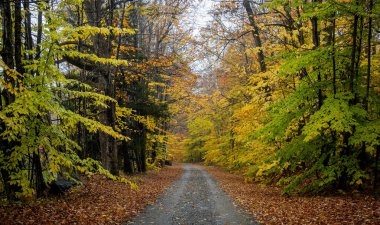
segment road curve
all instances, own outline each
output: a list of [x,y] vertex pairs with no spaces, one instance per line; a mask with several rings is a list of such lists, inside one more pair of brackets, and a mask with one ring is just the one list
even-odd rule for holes
[[149,206],[133,221],[127,224],[139,225],[143,224],[174,225],[183,224],[221,225],[244,224],[242,225],[257,224],[253,217],[246,213],[240,208],[234,205],[230,197],[225,194],[207,172],[196,166],[191,164],[184,164],[184,172],[181,178],[174,183],[154,204]]

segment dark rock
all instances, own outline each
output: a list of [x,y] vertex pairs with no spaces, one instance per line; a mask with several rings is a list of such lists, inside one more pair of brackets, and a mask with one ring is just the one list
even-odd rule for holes
[[77,182],[76,182],[69,180],[61,180],[63,179],[54,181],[50,184],[50,188],[49,193],[55,195],[63,195],[65,191],[69,190],[72,187],[77,185]]

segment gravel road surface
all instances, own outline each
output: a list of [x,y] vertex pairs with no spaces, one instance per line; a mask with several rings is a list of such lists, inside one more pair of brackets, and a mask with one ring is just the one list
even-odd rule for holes
[[184,164],[184,172],[181,178],[172,185],[154,204],[147,207],[134,221],[129,223],[134,225],[147,224],[169,225],[188,224],[212,225],[253,224],[257,224],[252,216],[246,213],[240,208],[233,203],[231,198],[222,191],[208,173],[195,165],[188,164]]

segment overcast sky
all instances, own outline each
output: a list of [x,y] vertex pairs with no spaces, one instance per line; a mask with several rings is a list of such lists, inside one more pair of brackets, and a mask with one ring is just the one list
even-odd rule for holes
[[207,22],[211,20],[211,16],[207,13],[212,9],[212,5],[215,3],[211,0],[198,0],[194,5],[196,6],[190,10],[189,16],[188,18],[194,29],[194,35],[199,35],[200,30],[201,28],[206,26]]
[[[212,10],[214,3],[215,5],[215,0],[197,0],[193,2],[193,6],[186,15],[186,24],[192,28],[193,37],[197,39],[201,42],[202,38],[200,34],[202,28],[206,27],[213,17],[208,13]],[[198,84],[194,91],[196,92],[201,91],[204,89],[202,80],[207,79],[211,74],[210,72],[215,64],[215,62],[212,55],[205,54],[204,49],[205,46],[200,45],[195,47],[195,53],[200,57],[195,61],[194,61],[189,65],[194,73],[198,75],[199,79],[198,80]]]

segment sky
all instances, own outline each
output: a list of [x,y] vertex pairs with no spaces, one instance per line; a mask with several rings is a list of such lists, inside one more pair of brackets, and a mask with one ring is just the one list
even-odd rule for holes
[[[213,18],[209,13],[212,9],[217,0],[197,0],[199,1],[194,1],[193,6],[186,15],[186,25],[191,27],[192,31],[193,37],[201,43],[203,42],[201,34],[201,30],[206,27]],[[212,55],[206,54],[205,55],[204,46],[198,44],[195,46],[195,52],[198,56],[198,59],[194,61],[189,65],[193,73],[198,75],[198,84],[194,91],[195,93],[199,92],[199,93],[207,89],[204,85],[211,82],[203,82],[213,77],[211,72],[213,68],[216,64],[215,59]]]
[[[206,27],[208,23],[212,20],[212,16],[208,12],[213,9],[213,4],[215,4],[215,0],[198,0],[194,1],[193,5],[186,14],[185,20],[186,20],[185,24],[191,28],[194,39],[201,40],[201,33],[202,28]],[[206,74],[209,67],[208,59],[199,59],[190,64],[190,66],[195,74]],[[202,46],[196,46],[197,51],[202,51]]]
[[212,8],[214,1],[210,0],[202,0],[198,1],[195,8],[191,9],[190,13],[189,18],[193,21],[194,31],[193,30],[194,35],[198,36],[201,28],[206,26],[208,21],[209,21],[213,18],[208,13]]

